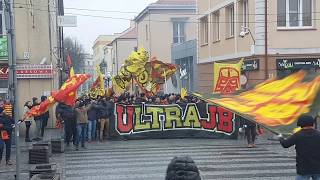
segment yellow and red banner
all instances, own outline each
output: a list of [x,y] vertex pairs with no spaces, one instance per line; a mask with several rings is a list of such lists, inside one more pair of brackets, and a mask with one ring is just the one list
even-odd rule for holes
[[300,71],[280,80],[271,79],[257,86],[251,90],[229,98],[215,99],[214,100],[210,99],[209,101],[233,111],[252,117],[256,122],[263,125],[272,127],[279,126],[286,126],[295,122],[301,114],[308,113],[313,102],[319,91],[320,83],[320,76],[316,77],[312,82],[302,82],[306,74],[305,72]]
[[52,92],[52,95],[48,97],[45,101],[40,103],[40,105],[35,106],[24,116],[29,117],[34,116],[38,116],[45,113],[45,112],[49,110],[49,108],[55,104],[55,102],[61,102],[71,106],[75,106],[75,93],[80,86],[82,84],[88,79],[92,76],[85,74],[76,74],[69,78],[62,86],[58,92]]
[[214,84],[213,93],[229,94],[235,92],[241,88],[240,82],[241,68],[244,60],[240,60],[239,62],[235,64],[219,63],[214,63]]
[[122,93],[132,82],[134,80],[140,88],[148,94],[154,94],[158,92],[161,84],[164,84],[166,80],[170,78],[176,71],[177,69],[176,65],[167,63],[160,61],[153,57],[150,62],[149,60],[148,53],[142,48],[137,52],[133,52],[128,58],[125,63],[121,68],[117,76],[113,77],[113,90],[118,94]]
[[89,94],[91,98],[97,98],[99,96],[105,96],[105,82],[104,77],[100,70],[100,66],[99,65],[96,67],[96,71],[98,76],[96,80],[93,84],[90,90]]

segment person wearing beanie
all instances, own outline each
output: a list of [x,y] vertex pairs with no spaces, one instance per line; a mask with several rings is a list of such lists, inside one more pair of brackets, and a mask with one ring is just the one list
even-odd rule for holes
[[297,180],[308,180],[312,178],[314,180],[320,180],[320,131],[314,129],[314,117],[307,115],[303,115],[299,117],[297,122],[297,126],[301,127],[301,130],[297,132],[288,138],[287,139],[283,138],[281,134],[279,135],[280,143],[284,148],[288,148],[295,145],[296,153],[296,158]]
[[199,170],[192,158],[188,156],[183,156],[181,157],[174,157],[169,164],[167,168],[166,176],[165,180],[201,180],[201,178]]

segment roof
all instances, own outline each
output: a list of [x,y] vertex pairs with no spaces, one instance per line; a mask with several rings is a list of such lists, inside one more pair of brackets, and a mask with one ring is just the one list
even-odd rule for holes
[[155,3],[153,3],[154,5],[159,4],[164,5],[162,4],[169,5],[196,5],[196,0],[159,0]]
[[150,10],[194,10],[195,12],[196,8],[196,0],[158,0],[158,1],[149,5],[141,12],[139,14],[135,19],[134,17],[134,21],[138,21],[148,13],[149,13]]
[[123,34],[119,37],[116,39],[132,39],[137,38],[137,28],[135,28],[137,27],[133,28],[127,32]]

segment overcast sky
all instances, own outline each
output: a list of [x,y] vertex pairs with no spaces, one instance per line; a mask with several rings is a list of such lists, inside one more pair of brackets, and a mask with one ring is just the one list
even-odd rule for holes
[[[96,39],[98,35],[107,35],[121,32],[129,27],[130,23],[130,20],[115,19],[96,17],[88,17],[91,16],[98,16],[120,18],[128,19],[132,19],[149,4],[154,2],[157,0],[65,0],[64,2],[66,15],[70,15],[67,13],[88,15],[84,16],[77,15],[78,27],[68,27],[64,28],[65,36],[69,36],[77,38],[83,45],[85,47],[86,51],[92,53],[92,48],[94,40]],[[92,10],[115,11],[121,11],[119,12],[108,12],[92,11]],[[90,11],[84,10],[78,10],[81,9],[90,9]],[[135,13],[122,13],[124,12],[137,12]]]

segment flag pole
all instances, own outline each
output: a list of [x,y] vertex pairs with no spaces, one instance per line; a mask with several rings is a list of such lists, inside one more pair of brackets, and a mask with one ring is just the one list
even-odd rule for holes
[[262,127],[274,134],[277,135],[281,134],[264,125],[255,121],[255,119],[249,116],[244,114],[230,109],[213,102],[201,97],[193,94],[192,93],[188,93],[188,95],[193,96],[201,100],[214,105],[217,106],[223,107],[223,108],[232,112],[252,122],[258,124]]

